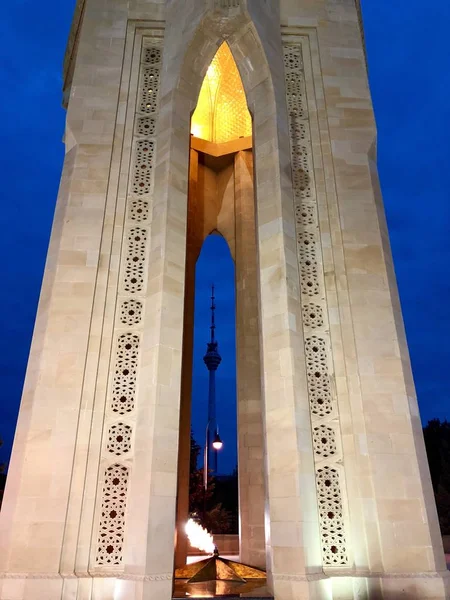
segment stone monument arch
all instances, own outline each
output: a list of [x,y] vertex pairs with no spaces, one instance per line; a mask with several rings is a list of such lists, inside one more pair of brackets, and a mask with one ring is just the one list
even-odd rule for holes
[[[313,0],[301,4],[284,0],[79,0],[66,59],[65,98],[67,103],[66,156],[0,524],[0,600],[120,600],[172,598],[175,530],[180,533],[185,514],[186,425],[188,421],[189,321],[192,299],[189,226],[198,227],[195,216],[215,204],[207,219],[225,229],[232,222],[236,232],[228,240],[236,261],[240,460],[249,477],[241,480],[241,553],[259,566],[263,555],[271,591],[277,600],[304,599],[336,600],[416,598],[434,600],[448,598],[448,581],[412,380],[372,148],[375,131],[356,4],[348,0]],[[239,72],[252,120],[251,142],[238,139],[222,164],[199,156],[212,153],[191,133],[191,119],[207,69],[225,41]],[[180,534],[175,545],[178,559],[184,552]],[[249,344],[258,360],[248,368]],[[208,177],[214,189],[199,186]]]
[[[270,166],[266,158],[264,173],[262,158],[254,170],[253,140],[262,149],[261,135],[267,143],[276,144],[276,109],[270,72],[258,35],[248,16],[239,11],[225,26],[234,33],[223,41],[223,15],[207,15],[199,27],[187,52],[180,81],[187,79],[198,83],[190,100],[196,107],[192,117],[189,174],[185,303],[182,394],[181,399],[179,480],[178,491],[178,542],[183,531],[182,524],[187,520],[190,424],[189,396],[191,387],[195,264],[204,240],[211,231],[219,231],[227,241],[236,266],[237,328],[238,445],[240,514],[240,557],[246,563],[266,568],[266,547],[264,527],[264,510],[266,495],[264,480],[263,450],[264,444],[261,386],[259,330],[260,317],[257,272],[258,255],[255,218],[255,186],[261,203],[273,201],[266,183],[268,178],[279,179],[275,153]],[[196,134],[196,116],[201,107],[204,81],[211,64],[220,74],[220,78],[233,77],[229,93],[241,93],[241,101],[226,122],[221,121],[223,132],[219,135]],[[259,103],[264,98],[266,103],[264,119],[251,119],[247,103],[260,115],[252,74],[257,78],[260,91]],[[177,548],[177,566],[185,563],[185,549]],[[246,125],[240,129],[233,122],[245,121],[236,111],[246,113]],[[233,55],[241,58],[240,75]],[[272,129],[271,139],[261,128]],[[219,114],[226,106],[211,108]]]

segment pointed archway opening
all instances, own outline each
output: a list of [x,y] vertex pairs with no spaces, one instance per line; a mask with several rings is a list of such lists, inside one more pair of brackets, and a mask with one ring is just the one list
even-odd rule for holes
[[221,144],[252,136],[252,120],[247,105],[245,92],[237,66],[228,44],[224,42],[219,48],[208,68],[202,84],[196,108],[191,118],[191,134],[195,137],[216,144]]
[[[196,289],[195,274],[197,261],[203,246],[218,245],[219,240],[207,237],[213,232],[219,233],[225,240],[234,263],[234,271],[237,403],[230,402],[219,408],[234,412],[237,433],[238,537],[231,547],[220,540],[218,550],[223,554],[231,554],[247,565],[265,570],[266,555],[264,517],[265,495],[259,318],[253,153],[252,142],[252,120],[241,78],[229,46],[224,42],[218,50],[207,70],[191,120],[185,295],[177,500],[177,521],[175,551],[175,567],[179,568],[186,564],[190,545],[186,537],[185,525],[190,516],[194,516],[200,525],[208,525],[202,514],[189,515],[189,481],[191,449],[191,430],[195,431],[201,446],[206,433],[200,433],[207,417],[206,404],[209,390],[197,391],[194,384],[194,394],[203,393],[203,410],[193,405],[198,399],[192,395],[193,363],[203,358],[204,348],[197,348],[194,359],[194,322],[196,294],[204,296],[205,290]],[[220,290],[223,284],[220,272],[214,281]],[[199,454],[200,466],[204,465],[203,454]]]
[[[190,491],[189,514],[198,518],[214,536],[227,536],[222,542],[216,537],[216,544],[223,549],[226,542],[227,553],[239,554],[238,533],[237,440],[236,393],[236,337],[235,314],[235,266],[227,242],[218,232],[214,232],[205,239],[196,265],[195,284],[194,333],[191,407],[191,428]],[[204,479],[205,447],[208,451],[207,468],[211,480],[204,497]],[[216,438],[220,447],[216,449],[212,444]]]

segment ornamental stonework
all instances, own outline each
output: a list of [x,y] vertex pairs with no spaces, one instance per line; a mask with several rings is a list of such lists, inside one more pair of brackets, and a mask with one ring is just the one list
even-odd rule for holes
[[303,324],[305,340],[305,357],[310,410],[313,429],[312,434],[316,473],[316,480],[323,565],[327,567],[342,567],[349,565],[343,506],[343,477],[337,462],[342,462],[342,456],[339,429],[339,414],[332,383],[333,369],[326,300],[321,241],[312,157],[312,149],[302,47],[302,42],[289,43],[284,44],[284,58],[287,106],[289,123],[293,193]]
[[141,334],[145,309],[146,275],[147,258],[149,250],[151,213],[156,145],[156,131],[158,114],[162,48],[160,39],[144,38],[139,67],[140,72],[132,142],[132,167],[130,172],[122,242],[121,267],[119,277],[119,292],[116,299],[116,324],[110,380],[109,398],[105,418],[109,425],[105,427],[104,460],[121,460],[104,469],[103,484],[100,501],[100,517],[95,565],[99,567],[110,566],[119,567],[122,563],[126,518],[128,488],[133,457],[132,441],[137,403],[137,384],[141,345]]

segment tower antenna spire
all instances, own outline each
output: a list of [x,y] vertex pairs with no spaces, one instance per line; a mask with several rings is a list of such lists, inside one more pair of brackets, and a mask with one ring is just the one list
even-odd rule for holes
[[212,283],[211,290],[211,327],[210,325],[211,337],[210,342],[213,343],[215,342],[215,307],[216,309],[215,302],[215,287]]

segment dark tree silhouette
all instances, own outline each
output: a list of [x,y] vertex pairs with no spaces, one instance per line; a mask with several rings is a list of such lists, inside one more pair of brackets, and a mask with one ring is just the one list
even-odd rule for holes
[[237,534],[239,530],[238,490],[238,470],[236,466],[231,475],[219,476],[216,479],[214,493],[213,502],[220,503],[225,510],[229,513],[229,533]]
[[205,496],[204,483],[203,468],[198,468],[198,460],[201,453],[201,448],[194,438],[191,431],[190,467],[189,494],[189,511],[192,516],[196,516],[202,519],[204,508],[209,509],[214,489],[214,478],[208,475],[208,488]]
[[438,419],[432,419],[423,430],[433,488],[435,496],[441,530],[443,535],[450,535],[450,424],[446,420],[442,422]]
[[190,516],[199,520],[203,526],[213,533],[229,533],[233,524],[233,516],[222,504],[216,493],[217,480],[210,474],[208,476],[208,483],[207,490],[205,493],[204,484],[203,468],[198,468],[198,463],[201,452],[201,448],[194,438],[191,431],[190,469],[189,492],[189,508]]

